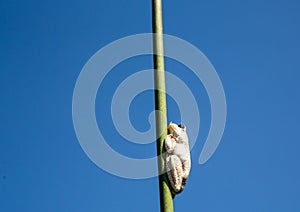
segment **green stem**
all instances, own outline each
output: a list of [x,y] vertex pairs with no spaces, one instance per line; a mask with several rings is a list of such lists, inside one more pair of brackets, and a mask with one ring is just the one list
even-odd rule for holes
[[164,50],[163,46],[162,13],[162,0],[152,0],[152,11],[153,15],[152,19],[153,25],[153,34],[154,62],[154,69],[155,97],[155,110],[157,111],[156,116],[156,128],[157,144],[158,166],[159,180],[160,200],[160,204],[161,212],[173,212],[173,202],[172,195],[170,189],[168,185],[166,174],[160,174],[165,172],[165,161],[162,154],[164,152],[163,143],[164,139],[167,134],[167,120],[166,97],[165,79],[164,68]]

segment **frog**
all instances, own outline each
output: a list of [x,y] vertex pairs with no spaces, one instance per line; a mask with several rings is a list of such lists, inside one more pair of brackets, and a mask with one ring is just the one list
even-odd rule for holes
[[166,152],[166,168],[168,180],[169,181],[173,198],[178,194],[182,192],[185,187],[188,178],[190,173],[191,167],[191,160],[189,144],[188,135],[187,136],[186,126],[181,124],[177,125],[177,124],[171,122],[168,127],[168,134],[164,140],[164,145]]

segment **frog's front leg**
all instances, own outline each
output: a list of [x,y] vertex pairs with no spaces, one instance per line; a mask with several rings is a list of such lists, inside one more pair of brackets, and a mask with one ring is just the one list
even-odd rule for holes
[[168,154],[172,154],[176,145],[176,141],[174,136],[170,134],[165,137],[164,142],[165,148]]

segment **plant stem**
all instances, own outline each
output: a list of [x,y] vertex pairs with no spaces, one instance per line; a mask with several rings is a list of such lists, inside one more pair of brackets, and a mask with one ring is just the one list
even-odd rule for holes
[[160,204],[161,212],[173,212],[173,201],[170,189],[167,181],[166,174],[160,174],[165,172],[165,161],[162,154],[164,151],[163,145],[165,136],[167,135],[167,120],[166,97],[165,79],[164,68],[164,50],[163,46],[162,13],[162,0],[152,0],[152,10],[153,18],[152,16],[153,28],[153,39],[154,57],[153,55],[154,63],[154,69],[155,97],[156,122],[157,149],[158,161],[159,185],[160,195]]

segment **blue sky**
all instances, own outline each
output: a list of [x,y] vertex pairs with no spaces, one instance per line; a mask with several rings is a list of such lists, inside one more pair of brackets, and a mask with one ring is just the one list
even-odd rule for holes
[[[130,180],[111,175],[97,167],[83,152],[76,137],[72,120],[72,96],[77,77],[87,60],[98,50],[114,40],[133,34],[151,32],[151,2],[135,0],[127,1],[61,1],[55,0],[33,1],[1,0],[0,5],[0,86],[1,96],[0,105],[1,129],[0,152],[0,211],[139,211],[159,211],[159,204],[157,179]],[[187,69],[175,61],[167,59],[166,68],[184,80],[195,94],[201,115],[200,133],[192,153],[193,165],[189,181],[184,192],[175,199],[174,203],[176,211],[263,211],[300,211],[299,131],[300,105],[299,97],[300,3],[294,0],[254,1],[164,1],[164,32],[184,39],[196,46],[210,59],[219,75],[225,90],[228,110],[226,128],[220,145],[212,158],[205,165],[198,165],[198,159],[210,126],[210,107],[208,98],[202,85]],[[140,70],[152,68],[152,57],[142,56],[124,61],[113,69],[105,79],[101,88],[105,91],[97,94],[96,108],[97,120],[106,123],[101,130],[111,147],[125,155],[138,158],[147,158],[155,155],[155,144],[141,146],[129,143],[118,134],[109,116],[110,102],[114,91],[123,79]],[[140,130],[148,130],[148,115],[153,109],[153,92],[144,92],[135,98],[131,106],[130,114],[133,125]],[[180,122],[179,110],[174,101],[168,97],[168,121]]]

